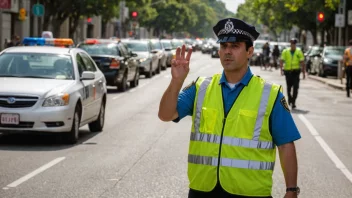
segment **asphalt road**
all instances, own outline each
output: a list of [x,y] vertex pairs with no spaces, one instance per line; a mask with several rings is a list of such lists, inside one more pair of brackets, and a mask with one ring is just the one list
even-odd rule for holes
[[[57,136],[35,135],[0,135],[0,198],[7,198],[71,198],[81,197],[86,198],[146,198],[187,197],[188,190],[187,169],[187,157],[191,120],[190,116],[177,123],[166,123],[159,120],[157,116],[159,101],[171,78],[170,68],[151,79],[141,79],[139,87],[135,89],[131,89],[124,93],[116,92],[111,88],[108,96],[104,131],[97,134],[89,133],[87,127],[81,127],[81,137],[78,144],[70,146],[62,144]],[[345,91],[336,90],[318,82],[307,79],[301,81],[297,105],[298,109],[291,112],[303,138],[296,142],[299,164],[298,184],[302,188],[300,197],[313,198],[352,198],[352,145],[352,99],[345,98]],[[191,70],[184,87],[199,76],[209,76],[214,73],[223,71],[218,59],[213,59],[206,55],[197,52],[192,55]],[[283,197],[285,190],[285,184],[278,158],[275,168],[273,192],[273,197]],[[278,70],[268,71],[263,71],[256,67],[251,67],[253,72],[270,81],[284,85],[284,77],[280,76]]]

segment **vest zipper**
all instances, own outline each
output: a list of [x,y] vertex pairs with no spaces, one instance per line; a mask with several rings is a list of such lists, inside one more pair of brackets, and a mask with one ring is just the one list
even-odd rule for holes
[[[222,144],[224,129],[226,123],[226,119],[228,114],[231,110],[235,103],[237,99],[238,98],[245,87],[246,86],[243,86],[240,91],[237,97],[234,102],[233,102],[231,107],[227,114],[226,115],[225,109],[225,105],[223,93],[222,88],[221,86],[221,94],[223,106],[223,110],[224,116],[222,130],[220,140],[219,150],[218,157],[217,175],[217,182],[220,186],[219,172],[220,166],[221,152]],[[248,83],[250,83],[251,79],[252,79],[253,75],[252,75]]]

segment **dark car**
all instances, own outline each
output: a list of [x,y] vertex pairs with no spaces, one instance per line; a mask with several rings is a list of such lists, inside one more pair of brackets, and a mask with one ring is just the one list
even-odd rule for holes
[[343,59],[344,50],[347,48],[344,46],[325,46],[323,50],[319,66],[319,76],[325,77],[326,76],[337,76],[338,66],[339,62]]
[[211,53],[211,57],[214,58],[219,58],[220,57],[218,52],[219,50],[220,45],[218,43],[217,45],[213,45]]
[[113,86],[117,87],[119,91],[125,91],[127,88],[127,83],[130,82],[130,86],[134,87],[138,86],[139,82],[139,72],[137,59],[132,58],[138,55],[128,51],[125,45],[118,41],[106,39],[86,39],[84,42],[80,43],[77,47],[84,49],[92,58],[96,63],[99,68],[104,74],[107,81],[107,85]]

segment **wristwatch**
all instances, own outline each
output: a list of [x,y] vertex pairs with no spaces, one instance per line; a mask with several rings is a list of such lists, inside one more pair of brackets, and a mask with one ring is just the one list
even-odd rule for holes
[[298,186],[296,187],[290,187],[286,189],[286,192],[296,192],[298,196],[300,192],[300,188]]

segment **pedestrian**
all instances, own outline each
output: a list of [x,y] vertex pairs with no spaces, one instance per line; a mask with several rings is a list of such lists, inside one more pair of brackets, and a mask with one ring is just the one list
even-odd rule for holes
[[[286,79],[287,89],[287,93],[289,105],[291,105],[294,110],[296,107],[296,101],[298,94],[299,85],[300,79],[300,74],[302,71],[303,77],[304,80],[305,78],[305,71],[304,56],[302,51],[298,48],[296,48],[297,39],[293,38],[290,41],[291,48],[285,48],[281,55],[280,66],[281,71],[281,75],[285,75]],[[293,93],[290,92],[293,87]]]
[[[264,69],[266,70],[269,65],[270,61],[270,47],[268,42],[267,42],[263,45],[262,49],[263,55],[263,59]],[[271,71],[271,67],[270,65],[270,69]]]
[[181,89],[190,69],[191,50],[186,54],[184,45],[176,50],[176,57],[172,62],[171,72],[172,79],[160,102],[158,117],[162,120],[178,122],[187,115],[193,116],[192,123],[188,158],[189,198],[208,198],[271,197],[272,185],[272,177],[276,156],[276,147],[277,145],[286,182],[286,198],[296,197],[300,190],[297,186],[297,162],[294,141],[300,139],[300,135],[291,115],[288,106],[279,86],[268,82],[251,72],[248,62],[254,52],[253,43],[259,36],[254,26],[248,24],[241,20],[233,18],[228,18],[219,21],[213,28],[220,44],[219,55],[223,70],[222,74],[215,74],[211,77],[199,77],[180,92]]
[[280,55],[280,51],[278,45],[275,45],[272,53],[273,59],[273,63],[275,67],[275,69],[278,69],[278,60]]
[[9,42],[7,47],[19,46],[21,44],[20,37],[18,35],[14,35],[11,37],[11,41]]
[[352,89],[352,50],[351,52],[352,44],[352,40],[349,40],[349,47],[346,48],[344,54],[343,64],[345,68],[346,80],[346,85],[347,97],[350,97],[350,89]]

